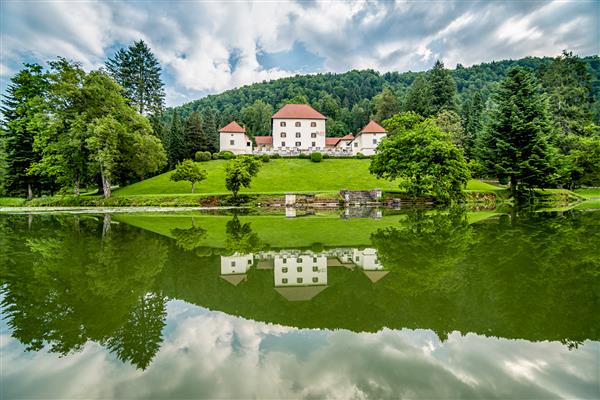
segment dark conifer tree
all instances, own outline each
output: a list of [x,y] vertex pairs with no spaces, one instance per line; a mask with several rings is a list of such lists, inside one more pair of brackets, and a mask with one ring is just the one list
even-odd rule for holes
[[414,81],[406,93],[404,100],[403,109],[405,111],[411,111],[423,116],[429,116],[431,107],[430,102],[430,89],[424,74],[420,74]]
[[493,96],[494,103],[485,132],[478,139],[479,156],[490,173],[509,182],[511,192],[514,198],[522,198],[525,189],[547,186],[550,182],[554,167],[553,153],[548,141],[548,133],[552,130],[547,108],[547,101],[531,72],[524,68],[518,67],[511,70]]
[[185,157],[184,128],[178,111],[176,110],[173,115],[169,129],[167,133],[165,143],[170,167],[175,166],[178,162],[182,161]]
[[430,101],[429,115],[434,115],[445,109],[451,111],[458,112],[458,101],[456,84],[450,72],[444,66],[443,61],[437,60],[432,69],[427,74],[427,78],[429,89]]
[[202,127],[203,131],[207,137],[208,141],[208,151],[214,153],[219,151],[219,136],[217,123],[216,119],[216,112],[213,108],[208,108],[203,110],[202,115]]
[[197,112],[193,112],[186,121],[184,129],[184,159],[194,159],[194,156],[197,151],[207,151],[209,147],[208,144],[208,140],[202,128],[202,123],[199,115]]

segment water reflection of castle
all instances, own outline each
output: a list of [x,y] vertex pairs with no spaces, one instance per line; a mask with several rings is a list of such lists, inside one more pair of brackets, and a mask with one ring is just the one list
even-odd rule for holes
[[350,269],[359,268],[374,284],[390,272],[385,270],[378,260],[376,249],[372,248],[359,249],[355,248],[335,248],[319,252],[315,252],[308,250],[293,250],[269,251],[246,254],[235,253],[230,256],[221,256],[221,277],[230,283],[236,286],[247,279],[247,272],[255,265],[257,270],[273,270],[274,282],[274,288],[285,298],[292,301],[310,300],[326,288],[328,283],[328,268],[335,267],[344,267]]

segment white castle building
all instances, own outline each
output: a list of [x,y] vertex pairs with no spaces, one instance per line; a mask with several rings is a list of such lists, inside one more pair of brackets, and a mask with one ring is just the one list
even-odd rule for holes
[[283,156],[296,156],[302,153],[309,154],[313,152],[319,152],[337,156],[353,156],[361,153],[368,156],[373,155],[378,144],[387,134],[384,128],[374,121],[370,121],[356,136],[351,134],[341,137],[326,137],[326,117],[307,104],[286,104],[271,117],[271,136],[255,136],[254,140],[257,146],[253,146],[252,140],[246,135],[246,130],[234,121],[220,129],[220,151],[232,151],[235,154],[279,154]]

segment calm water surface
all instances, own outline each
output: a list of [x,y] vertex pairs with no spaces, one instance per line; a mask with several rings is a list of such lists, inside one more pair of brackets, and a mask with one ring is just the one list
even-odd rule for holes
[[0,325],[1,398],[327,398],[583,398],[600,399],[600,212],[526,213],[509,215],[447,211],[332,213],[307,216],[208,214],[0,215],[0,248],[2,319]]

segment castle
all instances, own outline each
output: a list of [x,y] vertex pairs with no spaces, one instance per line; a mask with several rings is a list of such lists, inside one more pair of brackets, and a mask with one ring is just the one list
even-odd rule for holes
[[368,156],[373,155],[378,144],[387,134],[384,128],[374,121],[370,121],[356,136],[349,134],[342,137],[326,137],[326,117],[307,104],[286,104],[271,117],[271,136],[254,136],[255,146],[245,129],[234,121],[220,129],[220,151],[230,151],[235,154],[278,154],[282,156],[297,156],[301,153],[308,154],[316,151],[334,156],[353,156],[359,153]]

